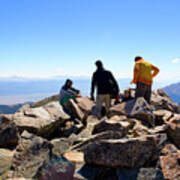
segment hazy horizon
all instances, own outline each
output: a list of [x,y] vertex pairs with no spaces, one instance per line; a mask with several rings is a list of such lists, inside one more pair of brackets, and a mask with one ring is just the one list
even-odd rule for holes
[[[71,78],[74,82],[73,86],[78,89],[81,90],[82,95],[85,96],[89,96],[90,92],[91,82],[91,78],[89,77],[75,77],[57,76],[59,77],[43,78],[33,78],[33,79],[18,77],[0,78],[0,104],[3,105],[11,105],[19,103],[31,102],[35,102],[55,94],[58,94],[61,87],[64,83],[67,78]],[[134,88],[136,86],[128,84],[130,83],[131,78],[117,78],[121,91],[122,90],[126,88],[130,87]],[[170,82],[172,81],[160,81],[156,80],[153,85],[153,89],[161,88],[167,86],[172,83]]]

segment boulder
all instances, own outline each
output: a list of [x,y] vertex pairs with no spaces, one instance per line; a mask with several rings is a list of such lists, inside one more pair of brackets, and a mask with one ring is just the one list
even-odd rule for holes
[[76,140],[78,141],[82,141],[84,139],[88,139],[92,137],[92,133],[95,125],[100,122],[99,121],[97,118],[97,117],[91,115],[89,116],[88,117],[85,122],[86,125],[81,132],[77,135]]
[[162,144],[167,140],[167,138],[166,134],[156,134],[158,135],[153,135],[145,136],[137,138],[130,139],[110,140],[103,140],[97,141],[94,143],[89,144],[84,150],[84,154],[85,160],[86,163],[91,164],[101,165],[109,167],[117,167],[134,168],[141,167],[147,163],[148,163],[158,158],[159,153],[158,153],[161,148],[162,148]]
[[71,113],[72,118],[77,118],[81,120],[83,120],[83,119],[85,115],[79,107],[75,102],[74,100],[70,99],[66,104],[66,106],[69,110]]
[[154,134],[167,133],[168,127],[165,123],[164,125],[159,126],[155,126],[155,127],[148,130],[149,134]]
[[89,138],[79,139],[80,144],[79,142],[77,145],[73,146],[72,150],[73,149],[79,150],[81,151],[87,147],[85,146],[87,146],[92,143],[95,143],[101,140],[114,139],[121,139],[122,137],[122,133],[117,131],[107,131],[97,134],[93,135]]
[[57,135],[61,137],[68,137],[72,135],[70,134],[78,134],[82,131],[84,127],[82,123],[80,122],[82,121],[78,122],[80,124],[74,124],[74,122],[72,121],[67,121],[65,124],[65,126],[62,126],[58,128],[58,130]]
[[170,138],[177,146],[178,147],[180,148],[180,115],[178,115],[174,116],[168,123],[167,121],[168,127],[168,135]]
[[44,106],[45,110],[50,114],[51,118],[56,120],[63,119],[68,119],[71,117],[65,113],[62,107],[59,103],[59,102],[56,101],[54,102],[49,103]]
[[180,178],[180,153],[175,153],[165,156],[161,156],[160,159],[160,166],[161,168],[165,179],[172,180],[179,180]]
[[136,118],[144,121],[148,123],[153,126],[154,126],[154,115],[153,115],[151,107],[148,104],[144,99],[145,98],[140,98],[136,99],[130,100],[129,101],[121,103],[121,104],[116,105],[110,109],[110,116],[112,117],[114,115],[124,115],[128,116],[132,118]]
[[32,108],[25,110],[24,114],[20,113],[15,113],[13,116],[13,121],[20,131],[22,131],[26,130],[39,136],[41,136],[47,138],[51,138],[51,137],[54,133],[65,121],[69,119],[69,116],[65,114],[62,110],[63,109],[57,109],[54,107],[53,109],[54,104],[49,104],[44,108],[45,107]]
[[3,115],[2,118],[0,128],[0,148],[8,148],[13,147],[17,145],[18,141],[19,132],[17,127],[13,121],[13,115]]
[[153,113],[155,117],[155,123],[156,125],[160,125],[164,124],[168,121],[173,117],[173,113],[169,111],[165,110],[156,110],[158,111],[154,111]]
[[95,105],[93,101],[91,101],[89,97],[82,97],[80,98],[76,98],[77,103],[79,107],[84,113],[89,114],[89,113],[92,109],[94,105]]
[[180,149],[179,151],[176,146],[174,144],[168,143],[163,147],[163,149],[161,151],[161,155],[164,156],[165,156],[173,154],[180,153]]
[[14,154],[12,166],[14,170],[14,177],[18,177],[17,178],[21,177],[28,178],[32,178],[36,176],[39,170],[47,160],[49,157],[50,147],[50,143],[46,140],[42,138],[29,133],[26,131],[25,130],[22,134],[15,152]]
[[55,158],[57,159],[52,159],[49,163],[42,168],[39,174],[38,180],[72,180],[74,175],[75,170],[75,166],[70,162],[64,158]]
[[123,136],[128,133],[129,128],[130,130],[131,125],[128,121],[128,120],[126,116],[118,116],[120,117],[116,117],[109,119],[105,118],[99,122],[99,123],[95,125],[93,132],[93,134],[97,134],[105,131],[119,131],[117,132],[122,133],[122,137]]
[[6,172],[8,170],[9,170],[12,164],[13,156],[14,152],[6,149],[0,149],[0,174],[2,174]]
[[51,143],[53,147],[52,150],[53,155],[57,156],[58,157],[62,157],[63,154],[68,151],[68,150],[72,144],[72,143],[69,139],[65,138],[58,138],[60,139],[55,139],[51,140]]
[[134,119],[135,124],[133,128],[130,133],[132,136],[133,137],[138,137],[142,136],[147,135],[149,134],[149,130],[147,126],[143,125],[142,122],[136,119]]
[[162,109],[170,111],[174,113],[180,113],[180,106],[177,104],[172,102],[169,96],[161,89],[156,89],[158,90],[153,91],[151,98],[151,104],[156,110],[160,110]]

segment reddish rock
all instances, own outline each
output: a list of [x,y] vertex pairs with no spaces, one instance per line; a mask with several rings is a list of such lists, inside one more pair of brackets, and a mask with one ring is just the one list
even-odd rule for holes
[[175,153],[177,154],[173,154],[165,156],[161,156],[160,159],[160,165],[162,169],[163,174],[165,179],[170,180],[180,180],[180,153]]
[[168,135],[171,139],[176,145],[176,146],[180,148],[180,115],[177,115],[175,116],[168,122],[167,123],[169,127],[168,130]]

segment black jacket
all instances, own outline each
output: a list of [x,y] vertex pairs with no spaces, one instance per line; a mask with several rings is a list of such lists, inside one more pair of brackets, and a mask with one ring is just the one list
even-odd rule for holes
[[94,73],[92,79],[91,92],[91,96],[94,96],[95,87],[97,87],[97,92],[98,96],[100,94],[112,94],[113,90],[113,89],[118,92],[119,92],[119,88],[117,83],[111,72],[106,70],[102,68],[100,69],[99,69],[95,72]]

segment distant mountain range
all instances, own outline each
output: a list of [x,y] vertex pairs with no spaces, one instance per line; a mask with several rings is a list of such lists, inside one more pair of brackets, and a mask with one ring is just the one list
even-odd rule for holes
[[23,104],[9,105],[0,105],[0,114],[13,114],[20,108],[25,104],[33,104],[30,102],[28,102]]
[[[35,78],[37,79],[32,78],[28,78],[13,76],[15,77],[11,77],[5,78],[0,77],[0,113],[13,113],[26,102],[36,102],[48,97],[49,97],[55,94],[58,94],[60,89],[64,83],[67,78],[68,78],[72,79],[74,83],[73,86],[80,90],[82,95],[87,97],[90,93],[91,79],[88,77],[74,77],[58,76],[50,78]],[[162,88],[165,87],[164,89],[169,95],[172,99],[174,101],[178,103],[180,102],[180,83],[174,84],[169,86],[165,86],[170,83],[167,81],[158,81],[156,82],[155,82],[153,87],[154,89],[158,88]],[[131,79],[129,78],[119,78],[118,81],[121,90],[125,89],[129,87],[134,87],[136,86],[131,86],[129,83]],[[14,104],[16,105],[11,105]]]
[[172,84],[168,86],[167,86],[164,88],[163,88],[165,91],[170,97],[173,101],[179,104],[180,104],[180,82],[178,83]]

